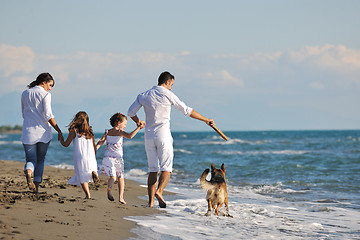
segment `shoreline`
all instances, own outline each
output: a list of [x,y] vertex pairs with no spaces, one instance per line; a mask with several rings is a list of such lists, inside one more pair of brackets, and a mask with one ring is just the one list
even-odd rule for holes
[[1,132],[0,130],[0,135],[3,134],[22,134],[22,131],[20,130],[12,130],[10,131],[5,131]]
[[100,176],[100,184],[89,183],[92,200],[84,199],[84,194],[81,188],[67,184],[68,179],[73,176],[75,170],[61,169],[45,165],[43,181],[40,185],[39,193],[35,194],[30,192],[27,186],[23,170],[24,163],[19,161],[5,160],[0,160],[0,230],[0,239],[50,239],[71,239],[86,238],[99,239],[104,238],[125,239],[137,236],[129,230],[136,228],[137,223],[123,218],[130,216],[143,216],[162,213],[159,209],[146,207],[147,201],[138,198],[147,194],[147,189],[142,187],[137,182],[125,179],[125,195],[126,205],[117,202],[117,183],[113,188],[114,202],[109,201],[106,194],[107,176]]

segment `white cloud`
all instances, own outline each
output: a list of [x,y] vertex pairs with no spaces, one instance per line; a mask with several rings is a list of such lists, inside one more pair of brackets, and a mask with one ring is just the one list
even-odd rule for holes
[[181,52],[181,55],[189,55],[192,53],[189,51],[185,50]]
[[0,73],[3,77],[2,81],[12,81],[11,90],[16,89],[16,86],[23,86],[28,84],[30,80],[35,78],[40,72],[47,71],[53,75],[56,81],[56,86],[62,88],[64,92],[69,92],[69,85],[73,89],[83,89],[90,94],[96,94],[100,88],[106,87],[111,92],[125,91],[142,86],[146,87],[155,84],[158,74],[164,70],[174,71],[175,76],[179,76],[182,82],[176,83],[178,87],[194,83],[198,87],[216,85],[237,88],[252,88],[256,90],[269,91],[269,88],[291,88],[296,91],[298,86],[315,89],[322,89],[337,85],[348,87],[355,83],[360,83],[360,50],[346,48],[342,45],[307,46],[297,50],[288,50],[266,53],[256,53],[252,55],[238,55],[234,54],[214,55],[197,55],[184,50],[178,53],[142,52],[124,54],[110,53],[84,52],[77,52],[61,55],[37,55],[27,46],[13,46],[1,44],[0,49]]
[[[308,46],[295,50],[290,49],[279,52],[261,53],[256,53],[252,55],[244,55],[228,54],[215,56],[213,60],[213,65],[226,65],[228,70],[234,75],[241,75],[246,87],[252,86],[248,83],[252,83],[255,88],[263,88],[265,84],[271,82],[270,87],[276,87],[276,85],[283,87],[286,85],[296,91],[295,86],[301,86],[305,87],[310,86],[310,82],[323,82],[322,87],[318,84],[316,88],[323,88],[324,84],[328,87],[340,87],[349,88],[354,84],[358,85],[360,82],[360,50],[348,48],[342,45],[336,45],[326,44],[322,46]],[[312,83],[313,88],[315,87]]]
[[0,44],[0,74],[5,77],[8,77],[14,74],[19,73],[30,73],[34,68],[34,63],[35,55],[31,48],[26,46],[13,46],[4,44]]
[[210,72],[206,73],[206,77],[209,79],[211,79],[211,83],[214,85],[220,86],[231,87],[242,87],[244,84],[244,82],[238,77],[233,76],[228,70],[222,70],[220,71],[214,72]]
[[87,77],[92,75],[105,74],[110,72],[115,73],[123,72],[127,70],[133,70],[138,69],[136,72],[150,66],[162,65],[166,63],[175,61],[179,56],[186,55],[182,53],[178,54],[156,53],[145,52],[126,54],[102,53],[80,52],[68,55],[50,56],[39,56],[39,61],[46,65],[54,71],[58,71],[59,74],[64,71],[68,73],[62,75],[70,77],[69,73],[73,73],[76,77],[80,76],[80,78]]
[[[174,53],[150,52],[125,53],[121,54],[115,53],[80,52],[57,55],[40,55],[33,52],[31,48],[25,46],[19,47],[1,44],[0,49],[0,83],[5,87],[0,89],[0,97],[7,93],[15,91],[19,92],[25,89],[27,84],[41,72],[46,71],[52,74],[56,82],[54,90],[54,102],[63,108],[61,113],[66,120],[75,113],[78,107],[85,107],[101,120],[115,109],[126,111],[127,107],[139,92],[147,89],[155,84],[161,71],[168,70],[174,74],[177,82],[174,90],[180,98],[191,105],[196,103],[195,107],[210,113],[221,110],[225,116],[228,107],[232,109],[242,107],[249,117],[254,109],[259,112],[264,111],[284,111],[282,104],[286,104],[287,109],[304,109],[304,115],[317,104],[317,109],[328,109],[332,111],[338,100],[332,97],[334,92],[345,95],[353,103],[359,102],[360,74],[360,50],[347,48],[341,45],[306,46],[300,49],[265,53],[257,53],[250,55],[228,54],[221,55],[203,54],[196,54],[185,51]],[[343,109],[354,109],[344,100],[339,106]],[[219,87],[227,89],[219,92]],[[308,101],[303,102],[305,94]],[[308,89],[322,91],[319,93]],[[319,102],[320,97],[325,100]]]
[[261,69],[261,67],[272,66],[282,63],[290,64],[295,66],[300,64],[303,65],[311,65],[319,68],[320,69],[324,69],[342,72],[350,70],[359,71],[360,69],[360,50],[347,48],[342,45],[336,45],[326,44],[322,46],[306,46],[300,49],[296,50],[291,49],[278,52],[268,53],[256,53],[252,55],[247,55],[225,54],[216,56],[215,59],[230,60],[235,62],[243,67],[246,67],[252,69]]
[[308,46],[303,48],[298,51],[289,50],[288,52],[289,60],[295,63],[301,62],[305,62],[310,65],[316,66],[323,69],[341,72],[348,71],[360,71],[360,51],[353,49],[349,49],[342,45],[333,45],[327,44],[323,46],[314,46],[312,47]]
[[316,82],[310,82],[309,85],[310,88],[316,90],[321,90],[325,88],[325,87],[322,83]]

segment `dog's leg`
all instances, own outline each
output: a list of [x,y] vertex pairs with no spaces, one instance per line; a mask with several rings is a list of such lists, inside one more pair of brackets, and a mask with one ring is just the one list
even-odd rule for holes
[[208,211],[211,211],[212,209],[211,205],[212,206],[211,198],[209,198],[208,201]]
[[219,216],[219,210],[221,207],[223,203],[219,203],[216,208],[215,211],[217,216]]
[[210,198],[206,201],[208,201],[208,210],[206,214],[204,215],[206,216],[210,216],[211,214],[211,198]]
[[232,217],[229,213],[228,201],[228,197],[226,196],[224,203],[225,203],[226,209],[226,214],[224,214],[228,217]]

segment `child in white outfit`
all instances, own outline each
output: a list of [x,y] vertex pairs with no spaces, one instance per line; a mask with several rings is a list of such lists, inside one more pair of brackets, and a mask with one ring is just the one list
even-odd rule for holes
[[61,137],[60,142],[64,147],[68,147],[73,140],[73,152],[75,175],[67,182],[72,185],[77,185],[82,187],[85,193],[85,198],[89,199],[91,198],[88,183],[93,181],[98,184],[99,180],[97,173],[97,164],[95,154],[96,154],[95,150],[94,135],[90,126],[89,125],[89,120],[88,115],[84,112],[78,112],[73,119],[69,125],[69,133],[68,137],[65,142]]
[[111,191],[113,185],[117,177],[118,182],[119,194],[119,202],[126,205],[126,201],[124,199],[124,189],[125,185],[124,180],[124,171],[123,148],[123,137],[128,139],[132,139],[142,127],[138,126],[135,130],[130,133],[128,133],[122,130],[126,128],[127,122],[127,117],[120,113],[115,113],[110,119],[110,123],[113,128],[109,130],[106,130],[103,136],[96,145],[96,150],[98,150],[104,143],[106,140],[106,147],[102,163],[99,167],[99,174],[103,174],[109,176],[107,192],[108,199],[111,201],[115,201]]

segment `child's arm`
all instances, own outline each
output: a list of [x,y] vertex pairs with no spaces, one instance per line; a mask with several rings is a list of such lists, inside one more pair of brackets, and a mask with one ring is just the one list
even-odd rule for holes
[[95,147],[96,152],[104,143],[106,139],[106,132],[105,132],[101,139],[98,141]]
[[96,156],[96,152],[98,150],[96,149],[94,136],[93,135],[92,140],[95,153]]
[[69,131],[69,134],[65,142],[64,143],[63,137],[61,140],[60,138],[60,142],[64,147],[68,147],[73,139],[75,138],[76,134],[74,130],[73,129]]
[[128,133],[124,131],[120,131],[120,136],[122,136],[128,139],[131,139],[137,134],[141,127],[139,125],[135,130],[130,133]]

